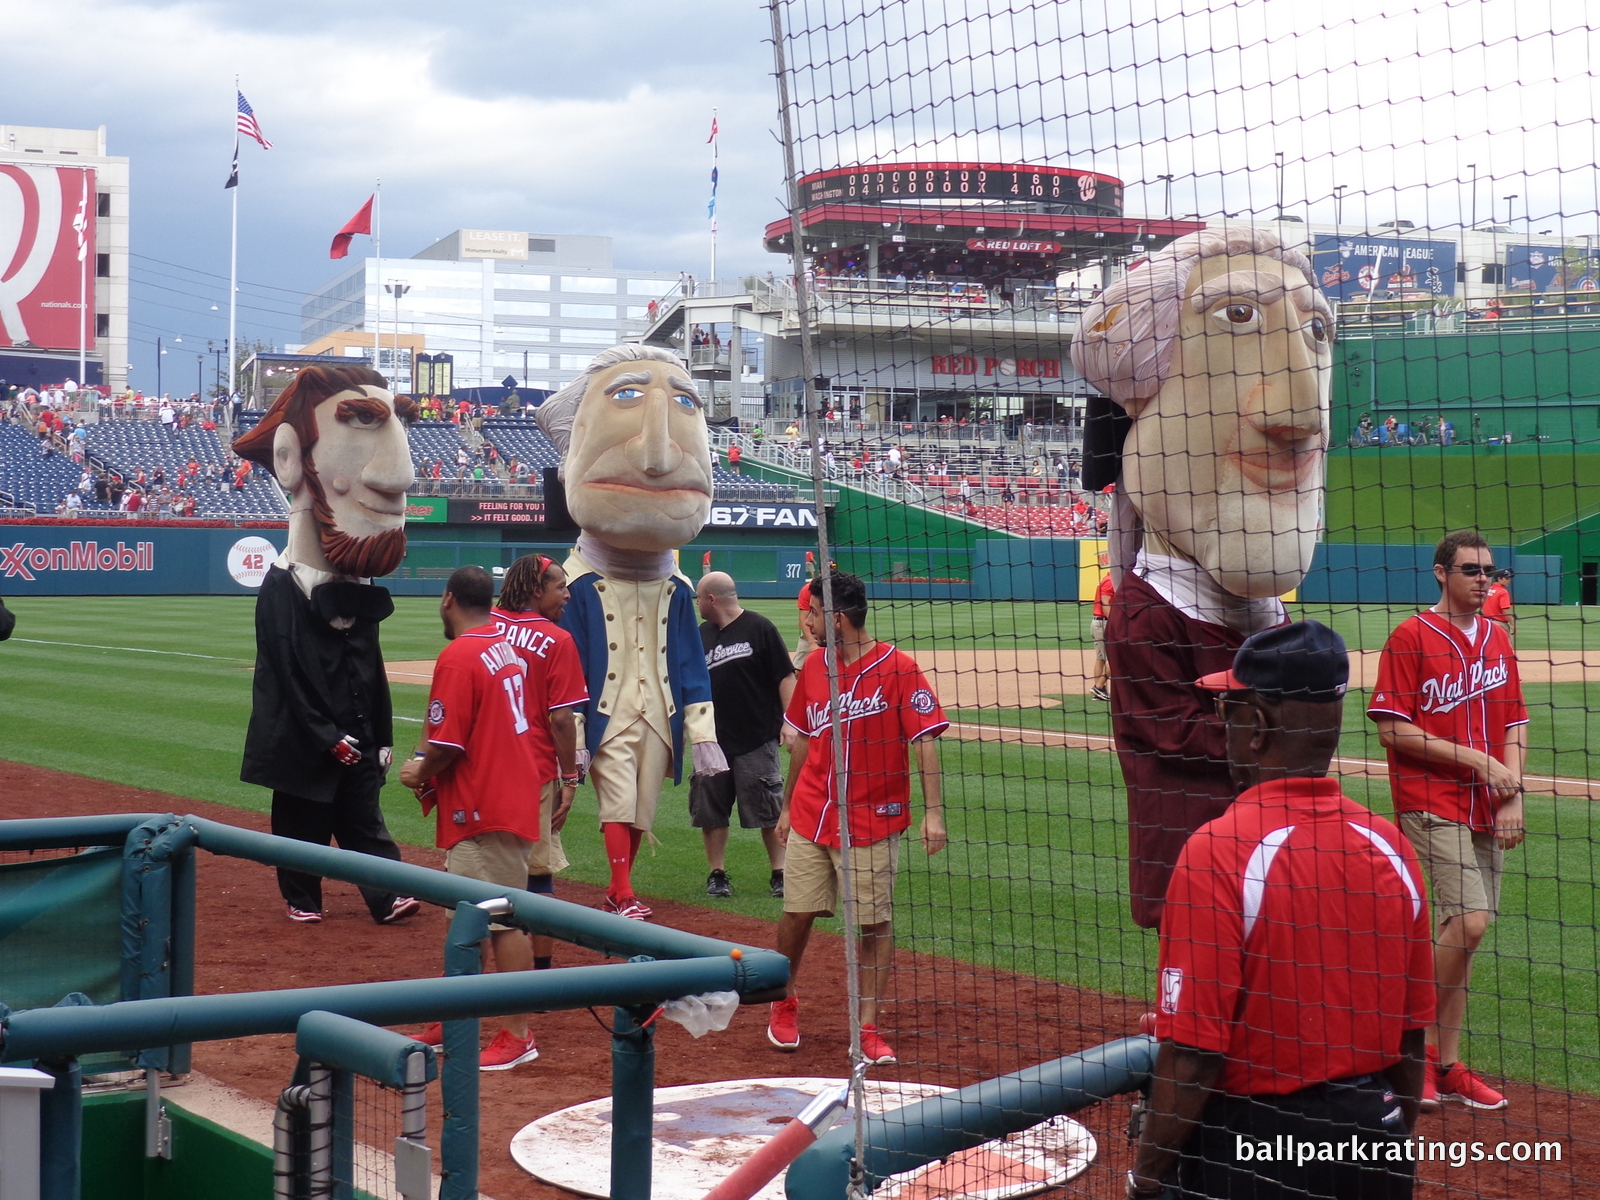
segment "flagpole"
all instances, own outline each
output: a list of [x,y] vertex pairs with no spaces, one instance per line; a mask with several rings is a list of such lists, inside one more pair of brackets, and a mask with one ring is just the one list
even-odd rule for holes
[[711,139],[712,151],[713,178],[712,209],[710,216],[711,251],[710,258],[710,281],[714,295],[717,276],[717,221],[715,211],[715,203],[717,184],[718,153],[717,108],[713,108],[713,130]]
[[232,399],[237,383],[236,332],[238,198],[239,124],[238,99],[241,94],[239,90],[239,77],[236,73],[235,80],[236,97],[233,116],[235,129],[234,172],[234,185],[230,189],[232,196],[231,204],[230,271],[228,318],[228,351],[227,397],[230,413],[232,409]]
[[374,345],[373,370],[381,372],[381,318],[383,287],[381,275],[381,177],[375,183],[372,225],[375,253]]

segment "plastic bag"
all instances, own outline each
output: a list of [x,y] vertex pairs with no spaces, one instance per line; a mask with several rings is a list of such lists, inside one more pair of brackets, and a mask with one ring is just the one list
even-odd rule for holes
[[728,1027],[739,1005],[739,993],[732,991],[720,991],[685,997],[670,1001],[662,1006],[662,1017],[683,1025],[693,1037],[699,1038],[712,1031],[722,1031]]

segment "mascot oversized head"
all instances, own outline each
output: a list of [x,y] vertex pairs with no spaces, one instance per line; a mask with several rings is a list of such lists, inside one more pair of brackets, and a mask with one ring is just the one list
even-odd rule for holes
[[536,421],[562,454],[561,472],[571,516],[587,537],[615,550],[659,555],[677,549],[695,537],[708,521],[712,496],[712,468],[704,405],[679,357],[667,349],[627,343],[600,352],[580,377],[554,394],[536,410]]
[[406,493],[415,480],[405,427],[418,415],[415,402],[392,394],[384,377],[367,367],[312,367],[301,370],[255,427],[233,442],[234,453],[268,468],[291,498],[287,560],[336,575],[363,578],[385,576],[397,568],[405,553]]
[[1080,374],[1133,418],[1123,449],[1111,562],[1119,577],[1141,547],[1192,562],[1227,594],[1253,601],[1277,597],[1301,584],[1321,527],[1334,317],[1303,254],[1284,247],[1270,228],[1211,229],[1178,239],[1111,286],[1085,311],[1070,353]]

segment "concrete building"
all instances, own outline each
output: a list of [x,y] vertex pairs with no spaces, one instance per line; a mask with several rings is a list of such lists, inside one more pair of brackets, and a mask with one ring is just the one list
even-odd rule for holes
[[302,301],[302,332],[306,347],[370,359],[374,335],[380,345],[378,366],[400,390],[410,390],[412,357],[417,350],[453,355],[456,387],[490,386],[510,375],[527,388],[556,388],[576,377],[598,350],[643,335],[653,302],[679,290],[678,273],[616,268],[612,261],[612,238],[595,236],[530,234],[522,231],[457,230],[409,258],[366,259],[350,266]]
[[[0,376],[12,383],[40,386],[79,377],[80,349],[87,363],[87,381],[108,383],[114,391],[126,387],[129,337],[129,159],[107,154],[106,126],[86,130],[0,125],[0,188],[12,193],[0,196],[0,258],[17,268],[0,287]],[[7,222],[6,211],[52,213],[54,220]],[[85,245],[79,259],[77,224],[79,206],[86,208]],[[88,301],[90,312],[83,314],[79,294]],[[77,177],[72,168],[89,172]]]

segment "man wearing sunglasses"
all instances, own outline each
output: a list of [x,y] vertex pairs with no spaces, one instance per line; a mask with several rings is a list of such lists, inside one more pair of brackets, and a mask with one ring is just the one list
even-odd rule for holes
[[1448,534],[1436,547],[1434,573],[1442,589],[1438,605],[1401,623],[1385,645],[1368,711],[1387,750],[1393,800],[1398,822],[1426,867],[1433,894],[1438,1015],[1427,1036],[1428,1069],[1423,1098],[1423,1111],[1437,1111],[1441,1098],[1479,1109],[1502,1109],[1508,1101],[1458,1061],[1474,954],[1497,913],[1504,852],[1524,841],[1523,777],[1528,722],[1515,655],[1505,626],[1480,614],[1496,571],[1490,546],[1475,530]]

